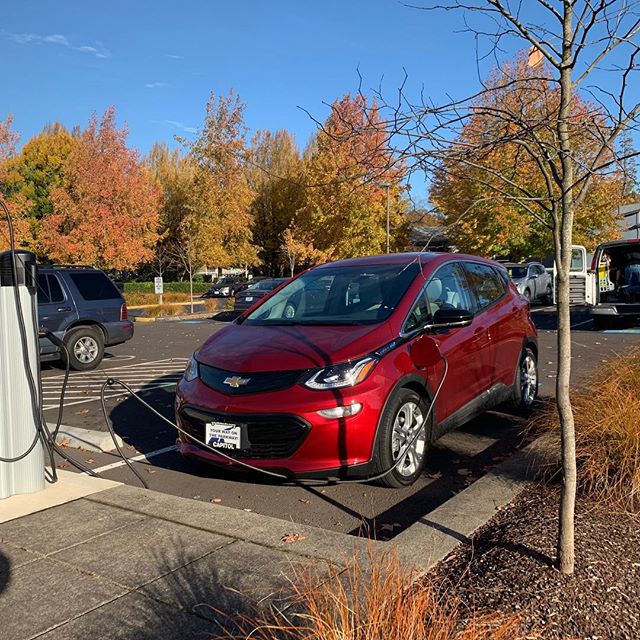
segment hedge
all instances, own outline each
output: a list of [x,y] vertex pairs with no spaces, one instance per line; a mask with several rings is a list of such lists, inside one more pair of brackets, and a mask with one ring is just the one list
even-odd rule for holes
[[[154,282],[126,282],[123,289],[124,293],[154,293]],[[164,282],[164,292],[172,292],[189,293],[189,281],[185,282]],[[198,294],[206,292],[212,283],[193,282],[193,292]]]

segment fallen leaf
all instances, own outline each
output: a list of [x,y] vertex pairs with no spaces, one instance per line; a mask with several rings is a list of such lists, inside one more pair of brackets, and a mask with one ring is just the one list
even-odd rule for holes
[[442,478],[443,474],[440,472],[436,472],[431,474],[430,475],[429,473],[427,477],[431,479],[438,479]]
[[92,458],[88,458],[86,461],[87,464],[91,464],[94,463],[94,459]]
[[89,413],[89,409],[82,409],[80,410],[75,412],[75,415],[81,416],[79,415],[85,415]]
[[304,499],[300,498],[299,501],[300,502],[304,504],[308,504],[311,502],[307,499]]
[[248,512],[252,512],[252,509],[248,508],[244,508],[243,511]]
[[157,470],[148,468],[147,470],[146,468],[146,472],[150,474],[156,473]]
[[458,469],[457,472],[460,476],[461,475],[467,476],[471,474],[471,472],[469,469],[463,468],[462,469]]
[[300,541],[305,539],[305,536],[302,535],[297,533],[292,533],[294,534],[286,534],[281,537],[281,541],[289,544]]
[[215,497],[211,499],[210,502],[218,504],[222,502],[221,498]]

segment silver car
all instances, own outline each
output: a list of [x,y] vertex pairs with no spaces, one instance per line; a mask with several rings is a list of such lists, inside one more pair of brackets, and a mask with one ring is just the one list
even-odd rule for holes
[[523,264],[508,263],[504,265],[507,271],[517,288],[519,292],[531,302],[540,300],[547,304],[553,303],[553,282],[552,275],[548,273],[543,264],[536,262],[531,262]]

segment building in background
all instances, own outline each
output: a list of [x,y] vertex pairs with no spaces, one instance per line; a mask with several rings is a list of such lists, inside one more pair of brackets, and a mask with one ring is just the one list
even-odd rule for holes
[[621,239],[630,240],[640,239],[640,202],[639,202],[619,207],[619,211],[623,218],[621,222],[623,235]]

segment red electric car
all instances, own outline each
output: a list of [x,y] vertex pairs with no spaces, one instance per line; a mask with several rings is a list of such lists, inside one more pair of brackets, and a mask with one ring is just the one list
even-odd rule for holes
[[[292,477],[338,478],[353,477],[365,479],[398,465],[381,480],[392,488],[409,485],[420,476],[430,442],[482,412],[501,403],[532,405],[538,388],[536,331],[530,317],[528,302],[516,290],[503,266],[485,259],[457,254],[411,253],[344,260],[312,268],[280,287],[229,325],[212,335],[192,358],[177,389],[176,412],[178,423],[189,435],[179,434],[178,447],[184,455],[225,466],[233,463],[198,443],[203,442],[235,459]],[[432,399],[442,381],[442,386],[429,419],[425,420]],[[438,356],[424,359],[425,339]]]

